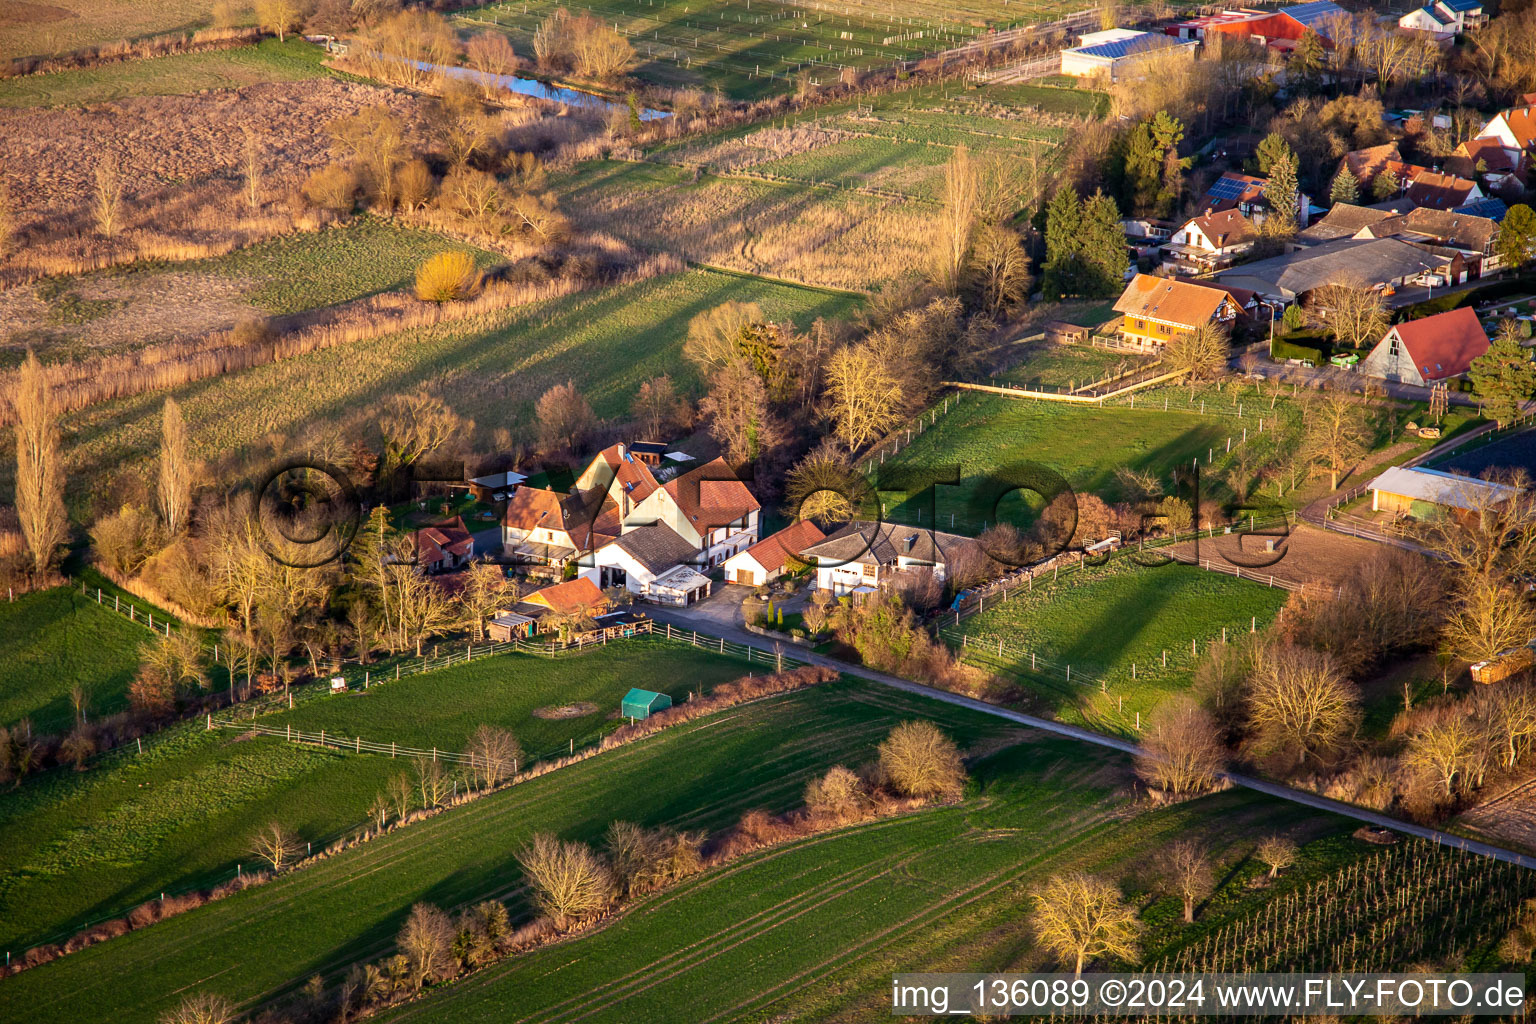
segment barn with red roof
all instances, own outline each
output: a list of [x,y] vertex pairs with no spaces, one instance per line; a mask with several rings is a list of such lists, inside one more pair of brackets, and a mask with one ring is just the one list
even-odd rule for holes
[[1466,374],[1473,360],[1487,351],[1491,343],[1472,307],[1461,307],[1447,312],[1393,326],[1360,365],[1360,373],[1390,381],[1419,385],[1427,385]]

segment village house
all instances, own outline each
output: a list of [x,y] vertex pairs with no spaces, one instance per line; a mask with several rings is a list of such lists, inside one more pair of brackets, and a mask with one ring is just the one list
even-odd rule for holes
[[1474,138],[1494,140],[1502,148],[1529,158],[1536,157],[1536,92],[1523,97],[1524,106],[1514,107],[1496,114]]
[[414,534],[417,563],[427,573],[439,573],[462,567],[474,558],[474,542],[461,517],[456,517],[450,521],[417,529]]
[[[1273,211],[1273,198],[1270,194],[1270,184],[1267,178],[1231,172],[1226,172],[1216,179],[1202,196],[1201,203],[1207,215],[1235,210],[1253,226],[1261,225]],[[1306,227],[1311,198],[1298,189],[1293,198],[1299,227]]]
[[822,541],[806,548],[801,554],[806,561],[816,566],[817,587],[837,596],[858,592],[871,592],[900,572],[915,569],[930,569],[938,580],[945,579],[956,559],[980,553],[978,543],[970,538],[927,529],[890,523],[853,522],[846,525]]
[[1406,30],[1424,32],[1442,41],[1449,41],[1456,35],[1464,33],[1485,23],[1486,18],[1481,0],[1436,0],[1431,3],[1402,15],[1398,20],[1399,27]]
[[670,603],[689,603],[708,593],[708,579],[700,572],[719,565],[758,540],[760,505],[721,459],[676,476],[677,457],[660,444],[643,443],[637,452],[634,445],[616,444],[598,453],[575,481],[569,494],[520,487],[509,502],[502,524],[506,550],[528,560],[558,565],[574,560],[595,571],[601,586],[623,586],[638,597]]
[[1162,248],[1164,255],[1179,268],[1197,273],[1210,271],[1229,264],[1252,248],[1259,234],[1254,226],[1238,208],[1194,218],[1185,223]]
[[1359,373],[1386,380],[1424,386],[1464,375],[1474,359],[1487,351],[1490,343],[1474,310],[1468,305],[1439,314],[1392,326],[1359,365]]
[[1123,318],[1120,331],[1124,341],[1142,348],[1153,349],[1162,347],[1175,337],[1192,332],[1202,324],[1215,323],[1230,327],[1241,312],[1238,303],[1228,291],[1184,280],[1138,274],[1126,288],[1113,307]]
[[1483,198],[1484,194],[1476,181],[1438,172],[1426,171],[1414,177],[1404,190],[1404,196],[1418,207],[1442,210],[1451,210]]
[[800,520],[733,556],[724,563],[725,577],[728,582],[753,586],[763,585],[785,574],[791,558],[798,559],[806,548],[826,539],[826,535],[810,520]]
[[608,612],[611,602],[588,575],[574,578],[539,590],[525,596],[518,605],[517,613],[528,617],[541,618],[551,615],[560,617],[579,616],[593,617]]
[[1529,158],[1523,150],[1507,148],[1496,138],[1477,138],[1461,142],[1444,162],[1444,170],[1461,178],[1477,180],[1490,191],[1510,189],[1524,190]]

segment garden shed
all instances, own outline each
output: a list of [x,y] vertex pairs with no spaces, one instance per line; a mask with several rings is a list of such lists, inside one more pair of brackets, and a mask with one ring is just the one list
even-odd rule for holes
[[621,702],[621,716],[637,720],[645,719],[653,713],[669,708],[672,703],[668,695],[638,688],[631,688]]

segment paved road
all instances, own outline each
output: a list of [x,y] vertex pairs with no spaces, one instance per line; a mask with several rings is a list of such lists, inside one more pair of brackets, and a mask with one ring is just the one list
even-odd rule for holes
[[[1134,756],[1143,753],[1136,743],[1071,725],[1022,713],[837,660],[783,643],[786,654],[889,687],[997,717],[1057,735],[1120,751]],[[1406,822],[1356,806],[1239,773],[1222,773],[1233,785],[1306,806],[1523,867],[1536,869],[1536,857]],[[775,654],[774,642],[727,623],[720,610],[726,606],[722,600],[700,613],[692,609],[646,608],[646,612],[658,622],[724,639]]]

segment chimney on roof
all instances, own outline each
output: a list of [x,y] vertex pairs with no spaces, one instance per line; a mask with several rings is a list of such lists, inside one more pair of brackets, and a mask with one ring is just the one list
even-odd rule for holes
[[911,552],[914,548],[916,543],[919,538],[919,534],[913,533],[908,535],[904,539],[904,548],[907,552]]

